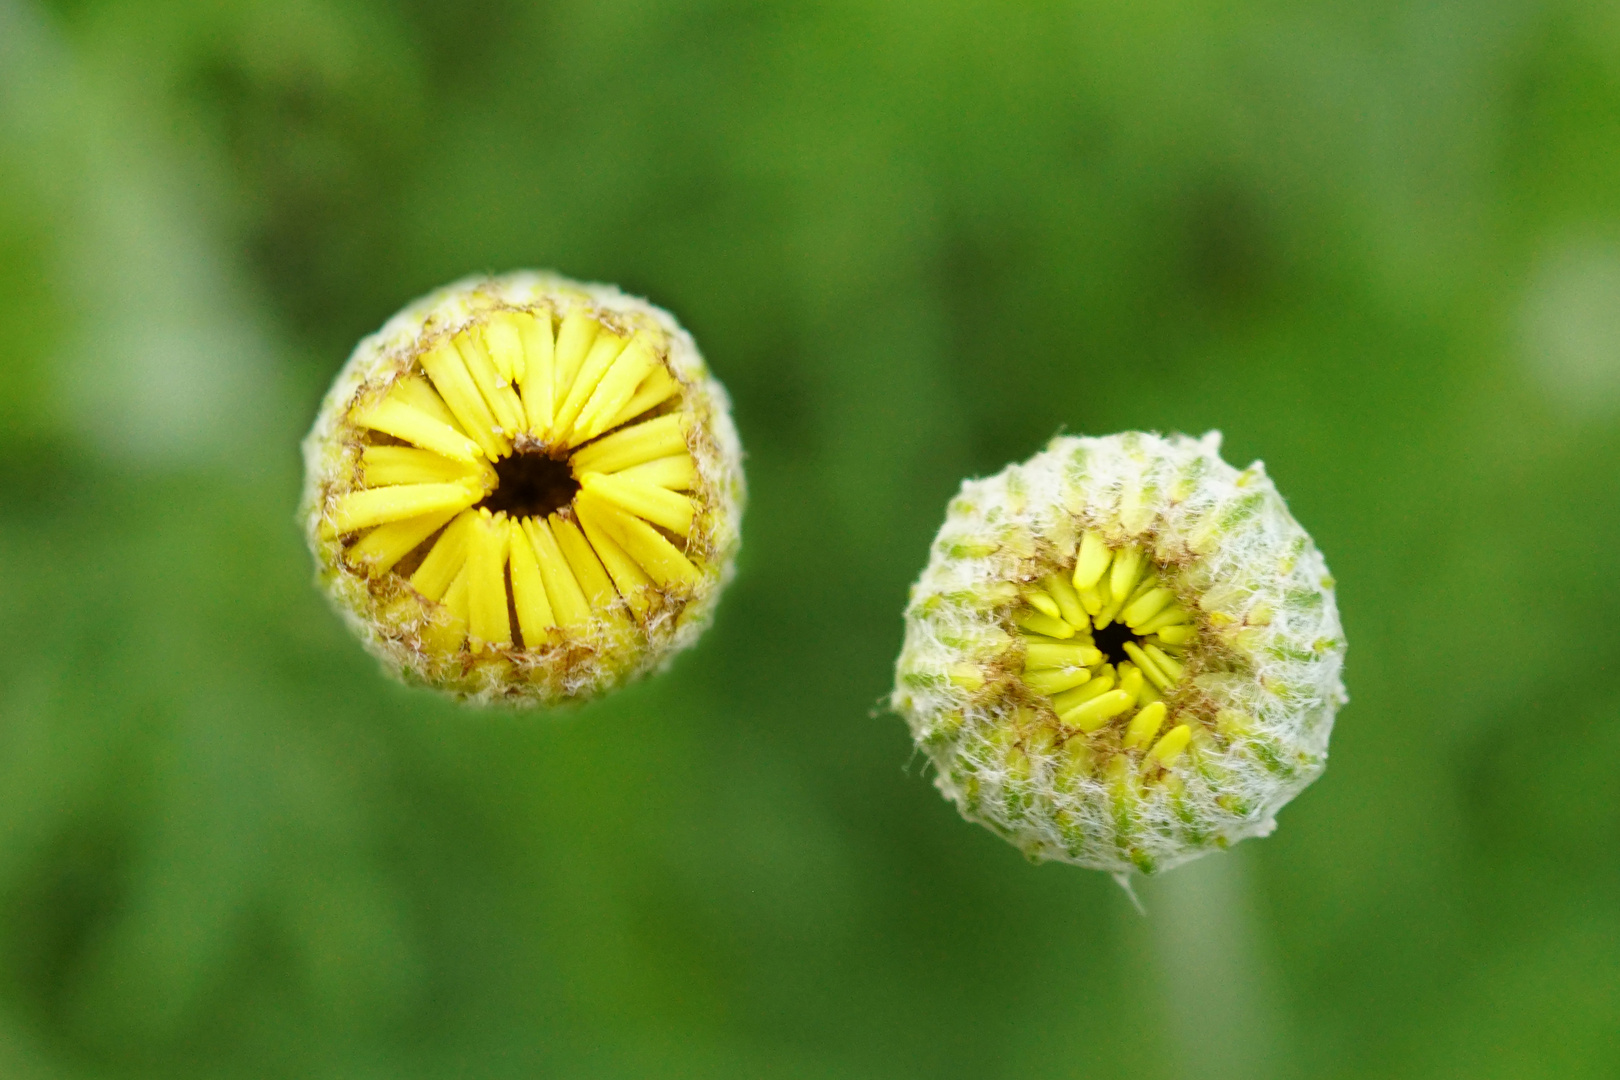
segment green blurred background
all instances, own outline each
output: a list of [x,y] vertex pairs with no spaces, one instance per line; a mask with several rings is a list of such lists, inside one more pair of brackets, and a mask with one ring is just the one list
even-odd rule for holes
[[[1144,1],[480,0],[0,0],[0,1078],[34,1078],[1614,1077],[1620,1066],[1620,631],[1609,616],[1620,586],[1620,8],[1607,0]],[[1140,885],[1146,916],[1103,874],[1032,864],[939,800],[898,719],[882,714],[907,591],[958,481],[1031,455],[1054,433],[1214,428],[1234,464],[1262,457],[1339,578],[1351,690],[1326,775],[1283,814],[1277,834]],[[678,313],[733,393],[753,490],[739,574],[709,635],[668,674],[583,709],[550,715],[469,711],[386,682],[322,602],[294,524],[299,438],[351,345],[414,295],[470,272],[531,266],[617,283]]]

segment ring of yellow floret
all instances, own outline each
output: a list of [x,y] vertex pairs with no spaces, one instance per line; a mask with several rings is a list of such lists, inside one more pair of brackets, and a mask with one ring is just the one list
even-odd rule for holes
[[[693,424],[682,385],[668,367],[668,341],[661,330],[623,326],[610,314],[580,304],[558,315],[547,307],[504,309],[419,345],[419,351],[403,369],[360,387],[347,416],[359,444],[356,486],[328,495],[322,520],[323,535],[348,542],[343,558],[351,570],[369,579],[403,576],[432,612],[423,643],[446,655],[462,648],[529,649],[652,616],[686,599],[702,576],[703,555],[694,541],[694,525],[704,511],[699,474],[689,447]],[[518,454],[565,463],[574,489],[566,503],[528,513],[493,510],[488,504],[501,483],[495,466]]]
[[[1043,715],[1020,714],[1025,732],[1009,733],[1051,746],[1062,745],[1070,769],[1089,774],[1100,764],[1134,760],[1145,779],[1164,773],[1202,733],[1195,695],[1186,694],[1187,651],[1199,641],[1196,605],[1182,599],[1169,568],[1159,566],[1142,547],[1129,543],[1112,548],[1099,532],[1084,532],[1072,563],[1022,585],[1010,618],[1022,648],[1021,681]],[[952,676],[958,683],[982,683],[983,675],[970,666]],[[1108,637],[1106,652],[1098,638]]]

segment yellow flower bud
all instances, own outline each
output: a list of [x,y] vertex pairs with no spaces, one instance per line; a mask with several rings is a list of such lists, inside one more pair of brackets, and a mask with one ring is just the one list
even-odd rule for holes
[[539,273],[464,280],[413,303],[359,345],[337,378],[305,443],[306,483],[301,514],[322,586],[355,631],[391,674],[475,701],[561,702],[589,697],[656,668],[699,637],[732,570],[744,497],[740,450],[724,390],[709,373],[690,336],[664,311],[612,289]]
[[967,481],[950,506],[927,567],[913,590],[892,702],[937,770],[936,784],[961,810],[1037,859],[1056,859],[1114,872],[1162,870],[1207,851],[1272,830],[1275,813],[1322,771],[1335,711],[1346,699],[1340,676],[1345,645],[1327,567],[1258,464],[1240,472],[1220,460],[1217,432],[1200,439],[1129,433],[1101,438],[1058,437],[1042,454],[986,480]]

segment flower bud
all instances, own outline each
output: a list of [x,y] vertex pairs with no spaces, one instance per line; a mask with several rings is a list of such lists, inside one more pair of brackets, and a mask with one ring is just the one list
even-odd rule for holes
[[1219,458],[1219,432],[1198,440],[1133,432],[1099,438],[1059,437],[1033,458],[987,479],[966,481],[952,503],[906,611],[906,631],[892,702],[937,770],[936,785],[968,819],[982,823],[1036,860],[1055,859],[1112,872],[1156,872],[1238,840],[1271,832],[1275,813],[1323,770],[1335,710],[1347,700],[1340,676],[1345,645],[1327,566],[1258,463],[1240,472]]
[[306,481],[301,516],[324,590],[370,651],[395,675],[476,701],[519,700],[550,703],[587,698],[660,666],[700,636],[732,571],[744,494],[740,449],[724,389],[709,373],[690,336],[664,311],[610,287],[575,283],[553,275],[519,273],[457,282],[410,305],[357,347],[331,388],[304,446]]

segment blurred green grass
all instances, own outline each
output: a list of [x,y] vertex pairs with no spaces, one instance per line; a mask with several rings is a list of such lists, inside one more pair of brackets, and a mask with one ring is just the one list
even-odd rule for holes
[[[985,0],[787,5],[731,0],[511,2],[0,0],[0,1020],[4,1077],[1609,1077],[1620,1068],[1620,701],[1615,690],[1620,380],[1620,16],[1593,2],[990,3]],[[1352,690],[1327,775],[1283,814],[1278,834],[1141,886],[1146,918],[1102,875],[1028,863],[936,798],[898,720],[881,715],[906,591],[957,482],[1029,455],[1056,431],[1223,430],[1230,461],[1262,457],[1339,577]],[[612,281],[677,311],[734,394],[753,489],[740,574],[710,635],[666,677],[557,716],[469,712],[384,682],[322,604],[292,522],[301,432],[346,351],[408,298],[467,272],[523,266]]]

